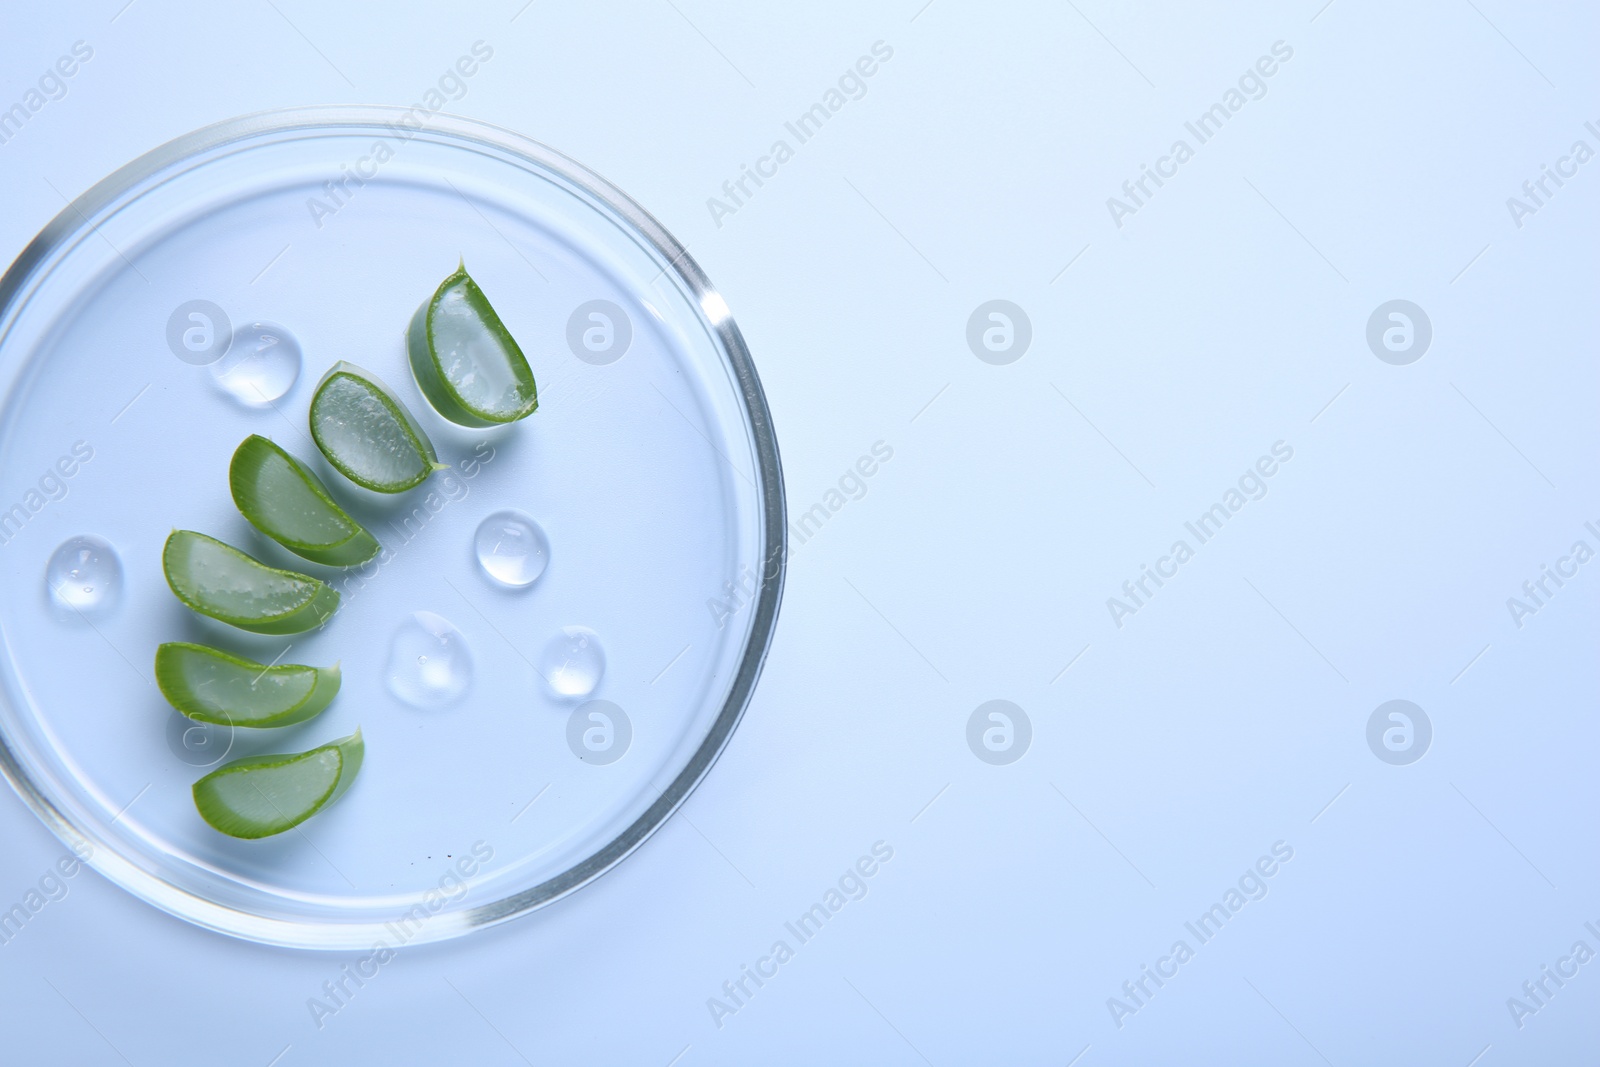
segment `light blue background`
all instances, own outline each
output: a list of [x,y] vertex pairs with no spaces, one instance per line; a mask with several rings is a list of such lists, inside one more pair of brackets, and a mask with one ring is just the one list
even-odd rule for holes
[[[958,0],[764,9],[685,0],[617,4],[335,5],[295,1],[8,6],[0,42],[0,106],[8,106],[79,39],[95,57],[0,150],[0,247],[11,257],[72,197],[129,159],[187,130],[244,112],[305,103],[413,103],[477,39],[496,53],[451,108],[551,143],[621,185],[684,241],[726,297],[755,355],[779,431],[792,516],[815,505],[878,440],[895,455],[793,556],[778,635],[755,701],[721,761],[681,813],[620,869],[544,912],[456,943],[405,951],[319,1031],[305,1003],[352,958],[261,948],[186,927],[86,872],[0,951],[8,1063],[981,1063],[1569,1063],[1600,1046],[1600,962],[1590,963],[1519,1031],[1505,1003],[1599,921],[1595,563],[1518,629],[1505,602],[1599,520],[1595,303],[1598,160],[1517,228],[1505,202],[1599,122],[1592,8],[1488,1],[1006,5]],[[1104,603],[1280,439],[1295,456],[1138,614],[1116,628]],[[1119,1030],[1106,1007],[1247,869],[1278,840],[1295,850],[1268,887]],[[1280,39],[1294,58],[1120,230],[1105,204]],[[895,852],[853,901],[719,1029],[706,1005],[878,840]],[[715,222],[706,204],[880,39],[894,57],[736,213]],[[0,907],[18,901],[63,850],[19,802],[0,801]],[[1432,749],[1410,767],[1379,762],[1364,740],[1372,709],[1394,697],[1416,701],[1433,721]],[[1032,348],[1007,367],[979,362],[964,341],[971,311],[993,297],[1015,301],[1032,318]],[[1017,702],[1033,722],[1032,748],[1008,767],[980,763],[964,739],[973,708],[995,698]],[[1419,363],[1388,366],[1365,346],[1368,314],[1393,297],[1424,307],[1435,338]]]

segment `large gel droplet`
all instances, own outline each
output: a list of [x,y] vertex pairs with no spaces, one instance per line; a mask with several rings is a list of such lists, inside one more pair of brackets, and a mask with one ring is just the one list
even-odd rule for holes
[[91,535],[80,535],[63,542],[51,556],[47,564],[45,578],[52,600],[65,614],[90,618],[106,614],[113,608],[119,598],[123,582],[122,566],[117,553],[107,541]]
[[268,322],[252,322],[237,328],[225,357],[210,365],[211,375],[222,389],[240,403],[253,407],[266,407],[286,394],[298,379],[302,362],[301,348],[295,338],[280,327]]
[[460,699],[470,687],[473,671],[472,661],[463,636],[450,622],[432,612],[420,611],[411,615],[396,631],[392,640],[387,669],[387,683],[391,692],[404,703],[420,709],[437,709],[446,707]]
[[514,588],[524,588],[535,582],[543,573],[549,560],[549,543],[542,529],[529,516],[514,510],[503,510],[490,515],[479,525],[475,537],[475,550],[477,561],[488,576],[499,584]]

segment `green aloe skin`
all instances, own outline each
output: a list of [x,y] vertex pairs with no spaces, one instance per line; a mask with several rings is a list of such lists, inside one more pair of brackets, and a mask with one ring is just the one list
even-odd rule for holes
[[469,427],[489,427],[513,422],[531,415],[538,407],[535,379],[523,353],[463,264],[443,281],[431,297],[423,302],[413,317],[407,333],[408,355],[417,383],[435,410],[447,420]]
[[439,464],[433,444],[401,400],[376,376],[349,362],[339,362],[324,375],[312,399],[309,418],[313,440],[332,466],[360,487],[383,493],[400,493],[417,486],[445,465]]
[[[481,429],[517,422],[537,410],[537,386],[528,360],[462,262],[415,311],[406,333],[408,359],[419,388],[440,416],[459,425]],[[263,664],[205,645],[169,641],[156,650],[155,673],[159,689],[176,710],[197,721],[240,727],[277,728],[307,722],[327,709],[341,686],[341,670],[296,664]],[[352,483],[371,491],[393,494],[413,489],[443,467],[425,431],[400,398],[373,374],[342,361],[325,373],[313,394],[308,417],[312,439],[329,463]],[[163,571],[175,597],[199,614],[260,634],[293,634],[320,627],[338,610],[339,593],[315,577],[270,566],[221,541],[196,532],[174,530],[163,548]],[[333,803],[349,789],[365,759],[361,730],[310,751],[233,759],[193,784],[195,808],[208,825],[236,839],[260,839],[293,829]],[[254,434],[238,445],[229,467],[230,492],[240,512],[260,532],[306,560],[336,568],[364,563],[381,551],[378,541],[338,503],[312,469],[268,438]]]
[[351,566],[372,558],[381,548],[374,536],[340,507],[311,469],[270,440],[254,434],[239,445],[230,464],[229,477],[232,496],[240,511],[256,528],[292,552],[314,562],[332,566]]
[[308,721],[324,711],[341,688],[340,667],[320,668],[295,664],[266,665],[198,644],[171,642],[158,646],[153,667],[158,687],[172,706],[195,721],[252,728],[275,728]]
[[192,531],[173,531],[163,550],[163,565],[168,585],[181,602],[196,612],[248,631],[266,634],[297,634],[321,626],[338,609],[339,593],[314,577],[271,567],[218,540]]
[[290,830],[331,805],[345,793],[358,774],[364,758],[364,743],[359,728],[354,734],[303,753],[254,756],[228,762],[193,784],[193,799],[202,818],[217,831],[236,838],[259,839]]

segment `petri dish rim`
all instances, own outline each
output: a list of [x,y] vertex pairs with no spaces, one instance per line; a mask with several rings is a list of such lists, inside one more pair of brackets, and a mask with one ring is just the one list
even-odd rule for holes
[[[558,901],[616,866],[664,824],[703,779],[725,747],[751,699],[775,631],[787,563],[785,502],[779,453],[766,400],[747,346],[726,303],[685,247],[639,204],[603,177],[547,146],[508,129],[465,117],[437,113],[417,133],[483,151],[562,184],[612,220],[662,266],[689,299],[730,370],[752,447],[761,522],[761,561],[750,626],[726,699],[698,747],[656,800],[609,842],[557,875],[515,894],[433,917],[407,944],[440,941],[503,922]],[[410,109],[377,105],[335,105],[273,110],[237,117],[182,135],[125,164],[74,199],[44,227],[0,277],[0,349],[6,344],[24,306],[55,265],[117,211],[186,165],[261,137],[393,127]],[[45,825],[103,876],[153,906],[201,927],[248,940],[290,948],[336,950],[367,947],[386,930],[380,922],[301,921],[244,911],[180,887],[121,854],[113,843],[60,808],[30,770],[26,753],[0,724],[0,772]]]

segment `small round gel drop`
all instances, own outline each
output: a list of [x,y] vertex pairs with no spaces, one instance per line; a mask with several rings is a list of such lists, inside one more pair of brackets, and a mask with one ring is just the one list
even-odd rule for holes
[[301,349],[296,339],[280,326],[266,322],[250,322],[236,329],[225,357],[210,365],[212,376],[222,389],[240,403],[252,407],[266,407],[282,397],[292,388],[299,376],[302,363]]
[[595,690],[604,672],[605,657],[595,632],[584,626],[567,626],[546,644],[540,658],[540,670],[556,695],[565,698],[585,697]]
[[68,615],[88,617],[103,615],[115,606],[123,581],[121,562],[113,547],[106,540],[90,535],[80,535],[63,542],[52,554],[47,564],[45,578],[52,601]]
[[396,631],[392,640],[387,669],[387,683],[390,690],[401,701],[413,707],[428,710],[444,708],[458,701],[470,687],[473,671],[472,661],[463,636],[449,621],[432,612],[419,611],[408,617]]
[[503,510],[490,515],[478,527],[475,537],[475,557],[486,575],[499,584],[511,588],[525,588],[533,584],[544,572],[549,560],[549,543],[541,527],[525,514],[514,510]]

